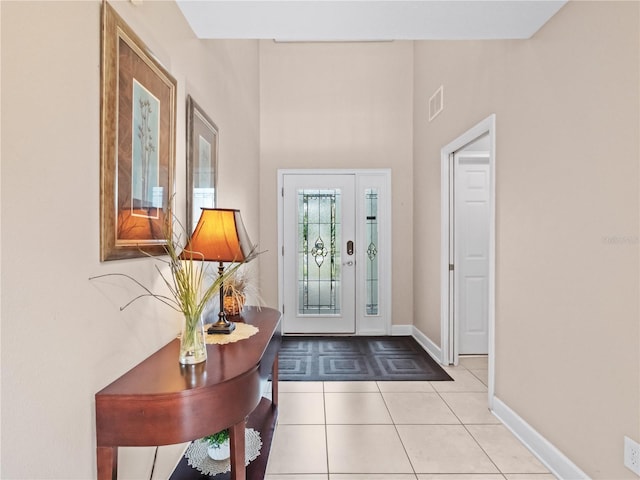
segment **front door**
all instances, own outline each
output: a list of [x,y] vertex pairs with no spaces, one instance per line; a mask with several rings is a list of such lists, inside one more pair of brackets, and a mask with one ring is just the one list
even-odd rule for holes
[[283,285],[284,315],[283,328],[285,333],[311,333],[315,334],[356,333],[356,267],[355,190],[356,176],[352,174],[288,174],[283,176]]

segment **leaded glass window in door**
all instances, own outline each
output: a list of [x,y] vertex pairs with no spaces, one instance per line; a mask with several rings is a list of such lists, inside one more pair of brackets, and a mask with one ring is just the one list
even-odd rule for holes
[[378,294],[378,243],[378,190],[375,188],[369,188],[365,190],[366,230],[365,235],[367,248],[366,251],[366,315],[377,315],[379,311]]
[[340,314],[341,255],[340,248],[341,243],[341,193],[340,189],[300,189],[298,195],[298,314]]

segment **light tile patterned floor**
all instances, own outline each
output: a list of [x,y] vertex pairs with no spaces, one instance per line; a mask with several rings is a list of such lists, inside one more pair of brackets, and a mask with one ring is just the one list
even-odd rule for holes
[[280,382],[279,420],[268,464],[266,480],[551,480],[555,478],[487,409],[487,368],[486,357],[462,358],[459,367],[445,367],[455,382]]

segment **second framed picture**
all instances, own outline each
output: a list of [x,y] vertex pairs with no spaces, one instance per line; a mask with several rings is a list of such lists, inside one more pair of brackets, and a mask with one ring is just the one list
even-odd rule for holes
[[192,233],[199,219],[202,207],[211,208],[216,208],[218,167],[218,128],[210,118],[189,95],[187,101],[187,204],[186,228],[188,235]]

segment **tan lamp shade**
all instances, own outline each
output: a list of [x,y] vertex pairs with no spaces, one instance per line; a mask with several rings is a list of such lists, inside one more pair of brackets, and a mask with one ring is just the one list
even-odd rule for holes
[[192,235],[180,256],[184,258],[192,258],[206,261],[229,262],[244,262],[251,253],[253,248],[241,218],[239,210],[231,209],[224,209],[202,208],[201,216]]

